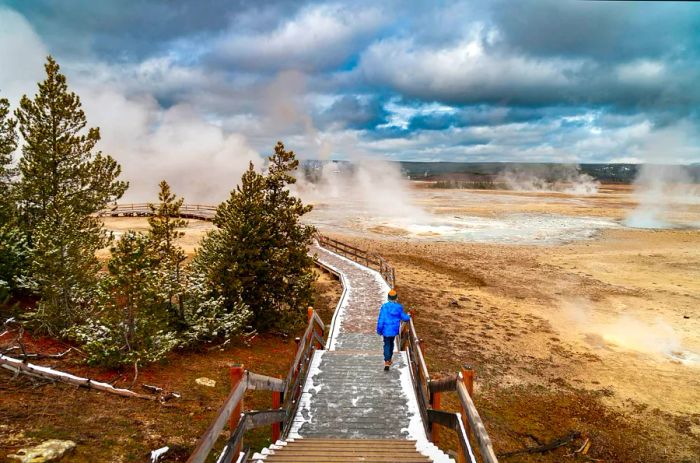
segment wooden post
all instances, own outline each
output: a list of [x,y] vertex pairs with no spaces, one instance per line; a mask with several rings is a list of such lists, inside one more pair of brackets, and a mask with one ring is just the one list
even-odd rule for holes
[[[273,444],[277,442],[280,438],[281,425],[278,421],[278,423],[273,423],[272,426],[271,440]],[[281,405],[282,398],[281,396],[282,392],[272,391],[272,409],[279,409]]]
[[462,376],[462,380],[466,387],[471,397],[473,397],[474,379],[474,371],[472,367],[468,365],[463,365],[461,370]]
[[[430,398],[430,405],[433,410],[440,410],[441,404],[441,392],[432,392]],[[432,423],[431,428],[431,440],[434,445],[438,445],[439,441],[439,431],[437,423]]]
[[[474,377],[474,371],[472,367],[466,364],[461,367],[461,380],[465,386],[470,396],[473,397]],[[469,424],[468,420],[466,418],[466,410],[463,409],[461,415],[462,420],[465,428],[467,432],[467,438],[472,442],[472,431]],[[464,451],[459,454],[458,463],[466,463],[464,455],[465,451]]]
[[[243,379],[245,372],[242,364],[235,364],[230,367],[231,388],[236,388]],[[240,422],[243,405],[243,399],[241,399],[233,411],[230,418],[229,423],[232,434]],[[238,455],[240,452],[240,444],[234,451],[234,455]]]

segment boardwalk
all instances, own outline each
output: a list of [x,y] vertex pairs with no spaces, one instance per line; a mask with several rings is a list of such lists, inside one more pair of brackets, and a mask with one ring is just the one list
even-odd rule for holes
[[383,371],[382,338],[376,335],[376,320],[379,308],[386,298],[389,287],[378,273],[322,248],[316,247],[312,249],[321,263],[341,275],[345,291],[336,312],[328,342],[328,350],[316,352],[289,438],[360,439],[398,439],[415,440],[417,449],[435,461],[451,461],[428,441],[421,419],[404,352],[394,352],[394,363],[389,372]]

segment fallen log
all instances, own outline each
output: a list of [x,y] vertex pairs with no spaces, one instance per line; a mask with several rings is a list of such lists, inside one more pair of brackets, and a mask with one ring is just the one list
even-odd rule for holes
[[0,366],[15,372],[29,375],[35,377],[57,381],[77,386],[90,388],[125,397],[138,398],[148,400],[156,400],[157,398],[152,396],[141,394],[125,389],[121,389],[115,388],[109,384],[92,380],[88,378],[84,378],[49,368],[24,362],[21,360],[0,354]]

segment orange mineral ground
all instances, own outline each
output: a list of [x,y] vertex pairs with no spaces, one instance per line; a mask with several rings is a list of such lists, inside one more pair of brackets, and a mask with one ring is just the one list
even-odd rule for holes
[[[504,452],[536,444],[528,434],[543,442],[575,429],[599,437],[595,445],[607,447],[606,461],[696,461],[700,451],[700,229],[700,205],[692,203],[668,210],[673,229],[633,229],[624,224],[638,203],[629,186],[602,187],[596,195],[578,196],[559,193],[465,190],[439,190],[413,185],[411,203],[428,213],[413,224],[411,217],[362,214],[361,205],[336,220],[329,219],[334,202],[317,211],[324,232],[378,252],[396,266],[399,294],[405,304],[417,307],[417,326],[427,344],[427,358],[433,372],[448,374],[464,362],[476,365],[480,405],[499,449]],[[509,461],[561,461],[562,455],[512,457]]]

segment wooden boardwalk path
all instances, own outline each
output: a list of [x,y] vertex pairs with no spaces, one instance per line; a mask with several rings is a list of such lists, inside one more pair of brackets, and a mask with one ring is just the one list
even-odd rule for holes
[[[452,461],[427,439],[407,364],[405,352],[394,351],[394,363],[388,372],[383,371],[383,340],[376,333],[376,322],[379,309],[390,289],[379,273],[320,247],[313,247],[311,253],[316,254],[320,263],[340,275],[345,290],[335,314],[328,340],[328,349],[315,352],[288,439],[295,441],[299,439],[322,439],[326,440],[351,439],[380,439],[388,444],[392,440],[404,440],[417,450],[417,461]],[[276,461],[271,455],[266,461]]]

